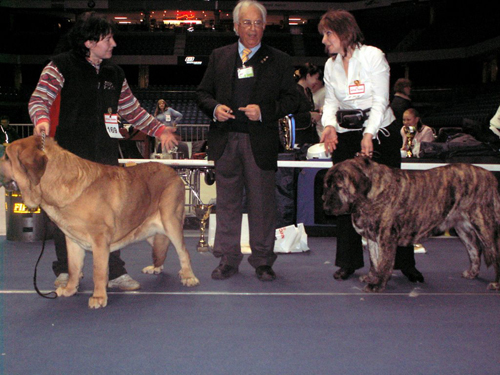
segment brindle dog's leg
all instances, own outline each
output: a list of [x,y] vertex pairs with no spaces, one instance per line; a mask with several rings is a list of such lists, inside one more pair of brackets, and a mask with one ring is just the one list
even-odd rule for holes
[[464,244],[467,250],[469,257],[470,263],[470,267],[462,273],[462,276],[467,279],[472,279],[476,278],[479,273],[481,264],[481,251],[482,245],[480,240],[474,228],[473,228],[468,221],[467,223],[461,223],[455,226],[457,234]]
[[396,241],[392,240],[389,241],[379,238],[379,244],[372,241],[368,241],[371,267],[368,275],[362,280],[368,283],[364,290],[367,292],[380,292],[384,290],[387,283],[391,276],[394,265],[396,252]]
[[370,268],[368,274],[360,276],[359,281],[369,284],[376,284],[379,282],[379,278],[377,277],[376,270],[378,266],[379,258],[379,248],[377,243],[371,240],[367,239],[367,248],[369,253],[370,259]]

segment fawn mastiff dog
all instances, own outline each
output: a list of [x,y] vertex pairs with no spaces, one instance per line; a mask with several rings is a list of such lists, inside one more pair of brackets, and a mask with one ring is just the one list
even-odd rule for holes
[[76,293],[86,250],[93,252],[93,271],[94,291],[89,301],[89,308],[95,309],[107,306],[108,259],[110,251],[118,250],[128,244],[146,239],[153,247],[153,265],[145,268],[144,273],[158,273],[162,269],[170,242],[174,245],[179,256],[181,267],[178,275],[185,286],[194,286],[200,283],[192,271],[189,253],[186,249],[183,234],[185,189],[182,181],[174,170],[158,163],[146,163],[131,167],[108,166],[85,160],[61,148],[53,139],[32,136],[14,142],[6,146],[5,154],[0,161],[0,183],[8,189],[20,191],[25,205],[31,208],[41,207],[66,236],[68,255],[69,278],[67,286],[57,288],[56,295],[68,297]]
[[492,173],[482,168],[467,164],[453,164],[424,171],[408,171],[386,167],[364,157],[357,157],[337,164],[327,172],[324,182],[324,209],[331,214],[337,215],[351,213],[353,224],[357,232],[367,239],[371,266],[368,274],[360,279],[368,284],[364,290],[376,292],[384,290],[393,270],[397,246],[409,246],[437,233],[454,228],[467,249],[470,261],[470,268],[462,273],[464,278],[473,279],[479,274],[482,253],[488,267],[493,263],[496,273],[495,281],[488,285],[488,289],[500,290],[499,278],[500,256],[500,197],[496,180]]

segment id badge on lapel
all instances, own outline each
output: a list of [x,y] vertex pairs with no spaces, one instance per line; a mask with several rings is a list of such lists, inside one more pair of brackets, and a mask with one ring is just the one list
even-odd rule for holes
[[252,78],[254,75],[253,67],[250,66],[248,67],[243,66],[242,68],[238,68],[238,79]]

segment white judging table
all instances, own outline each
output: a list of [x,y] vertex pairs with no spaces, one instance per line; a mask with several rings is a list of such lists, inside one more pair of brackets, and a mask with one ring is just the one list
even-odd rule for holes
[[[214,162],[210,160],[188,159],[119,159],[120,164],[133,163],[158,162],[174,167],[183,168],[214,168]],[[304,161],[278,160],[278,167],[301,168],[329,168],[333,165],[331,161],[325,160],[310,160]],[[408,170],[425,170],[442,166],[450,163],[443,162],[428,162],[419,160],[413,162],[402,160],[401,169]],[[500,164],[486,163],[472,163],[472,164],[493,172],[500,172]]]
[[[214,162],[210,160],[188,159],[119,159],[119,163],[123,164],[130,163],[134,163],[157,162],[178,168],[214,168]],[[291,160],[278,160],[278,167],[305,168],[329,168],[333,165],[331,161],[323,160],[294,161]]]

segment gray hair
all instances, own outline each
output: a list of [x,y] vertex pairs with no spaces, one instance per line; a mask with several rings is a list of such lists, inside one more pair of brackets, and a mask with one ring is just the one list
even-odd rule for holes
[[[262,4],[255,0],[240,0],[236,6],[233,11],[233,24],[239,23],[239,16],[241,11],[251,6],[254,6],[260,11],[264,24],[266,23],[267,11],[265,7]],[[235,32],[238,36],[238,33],[234,27]]]

